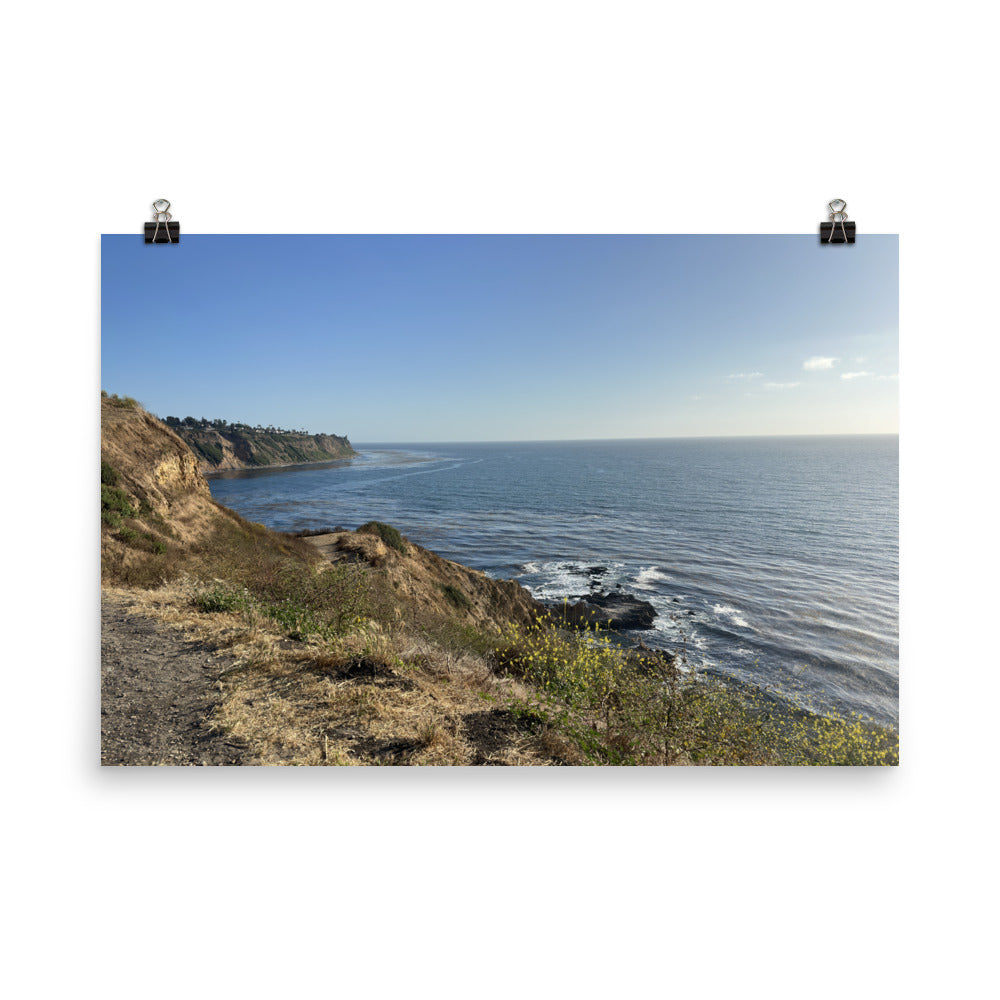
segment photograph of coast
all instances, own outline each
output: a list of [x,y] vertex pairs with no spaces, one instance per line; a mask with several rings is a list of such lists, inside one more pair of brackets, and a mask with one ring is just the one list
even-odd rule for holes
[[178,246],[146,246],[137,236],[102,237],[101,546],[101,758],[104,765],[892,766],[898,764],[898,240],[867,235],[852,246],[820,247],[814,236],[186,236]]

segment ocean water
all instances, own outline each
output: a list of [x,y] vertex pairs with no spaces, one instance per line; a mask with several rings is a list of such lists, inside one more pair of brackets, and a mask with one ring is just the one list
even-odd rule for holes
[[216,499],[248,518],[281,530],[358,525],[371,519],[392,523],[414,541],[446,557],[498,577],[516,579],[544,601],[584,597],[593,588],[622,589],[652,603],[658,612],[654,630],[632,634],[652,646],[684,650],[689,661],[758,686],[777,686],[795,700],[845,712],[856,711],[884,722],[898,723],[898,437],[878,436],[636,440],[622,441],[358,446],[360,458],[328,465],[212,474],[209,484]]

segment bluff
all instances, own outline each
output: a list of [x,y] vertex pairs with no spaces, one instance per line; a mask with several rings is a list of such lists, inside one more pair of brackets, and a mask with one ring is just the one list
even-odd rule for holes
[[194,556],[207,544],[224,548],[231,533],[245,534],[247,526],[243,519],[214,501],[196,456],[184,441],[131,398],[101,395],[101,553],[102,583],[154,585],[191,568]]
[[435,619],[493,628],[513,621],[528,625],[547,610],[514,581],[495,580],[480,572],[449,561],[403,538],[388,526],[372,522],[356,531],[340,530],[307,538],[293,537],[247,521],[213,499],[193,448],[176,430],[150,414],[131,398],[101,397],[102,520],[102,580],[108,584],[152,586],[183,576],[216,584],[222,582],[271,594],[278,580],[301,579],[303,585],[331,563],[362,564],[374,600],[393,607],[392,617],[425,621]]
[[349,458],[357,454],[346,436],[327,434],[310,435],[305,432],[271,427],[254,427],[238,423],[234,424],[221,420],[195,420],[189,417],[182,420],[168,416],[163,422],[188,445],[198,458],[200,468],[203,472],[221,470],[327,462]]

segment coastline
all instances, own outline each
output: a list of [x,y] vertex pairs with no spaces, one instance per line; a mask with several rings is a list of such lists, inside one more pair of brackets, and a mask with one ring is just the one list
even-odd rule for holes
[[278,463],[263,465],[250,465],[230,467],[202,468],[201,470],[206,479],[229,478],[238,478],[238,475],[227,477],[226,473],[245,473],[262,472],[270,470],[290,470],[300,468],[306,469],[310,468],[333,467],[347,464],[355,458],[361,456],[360,452],[355,451],[354,454],[341,458],[325,459],[309,462]]

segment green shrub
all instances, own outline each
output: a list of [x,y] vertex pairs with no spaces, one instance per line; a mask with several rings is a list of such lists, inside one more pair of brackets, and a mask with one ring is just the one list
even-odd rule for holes
[[[148,532],[139,531],[132,525],[124,523],[122,513],[119,509],[111,508],[104,508],[101,515],[102,522],[112,528],[118,529],[118,538],[126,544],[144,551],[160,555],[164,554],[167,548],[164,542]],[[135,517],[134,513],[125,512],[125,517]]]
[[101,481],[102,485],[112,486],[117,486],[119,479],[118,473],[107,461],[101,460]]
[[101,514],[101,518],[102,522],[112,528],[117,528],[121,526],[122,522],[122,516],[118,511],[111,509],[102,509]]
[[193,442],[194,449],[211,462],[217,464],[221,462],[223,457],[223,451],[220,445],[207,442]]
[[459,588],[450,584],[438,584],[447,600],[456,607],[462,610],[471,610],[473,606],[471,601],[467,595]]
[[101,503],[102,515],[108,511],[113,511],[124,517],[134,517],[139,513],[132,505],[129,497],[124,491],[117,487],[102,483],[101,490]]
[[213,613],[249,610],[251,606],[251,599],[248,591],[219,585],[209,590],[198,594],[195,599],[195,604],[198,609],[206,613]]
[[395,527],[379,521],[370,521],[358,528],[357,532],[376,535],[388,546],[403,554],[407,554],[408,548],[402,535]]

